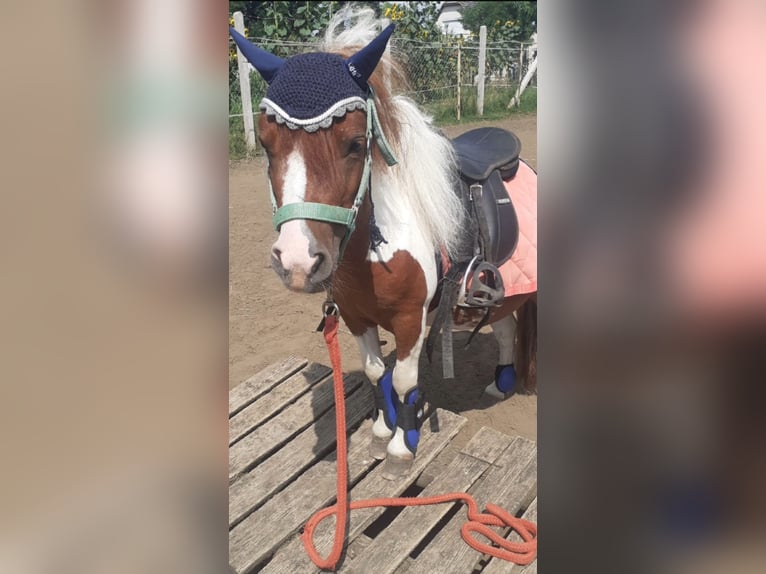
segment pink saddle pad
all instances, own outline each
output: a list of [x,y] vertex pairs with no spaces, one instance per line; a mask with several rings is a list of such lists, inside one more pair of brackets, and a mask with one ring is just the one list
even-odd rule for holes
[[520,161],[516,176],[510,181],[504,183],[514,206],[517,215],[519,227],[519,237],[517,247],[510,259],[499,268],[503,279],[506,296],[530,293],[537,291],[537,174],[524,162]]

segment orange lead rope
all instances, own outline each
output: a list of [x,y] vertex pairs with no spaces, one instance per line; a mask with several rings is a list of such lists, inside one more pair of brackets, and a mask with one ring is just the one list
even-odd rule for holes
[[[336,406],[337,459],[337,503],[314,514],[307,523],[301,537],[308,556],[318,568],[335,571],[344,548],[344,538],[349,510],[381,506],[388,507],[419,506],[461,501],[466,502],[468,521],[461,527],[461,534],[466,543],[479,552],[517,564],[526,565],[535,559],[537,551],[537,526],[532,522],[518,518],[493,504],[487,504],[486,513],[479,512],[477,503],[470,494],[460,492],[424,498],[386,498],[362,500],[349,504],[346,427],[344,389],[339,346],[337,338],[338,318],[336,314],[325,313],[324,324],[324,335],[331,361],[334,383],[334,395]],[[327,558],[322,558],[318,553],[313,541],[313,533],[320,522],[332,514],[336,516],[335,536],[332,549]],[[512,527],[524,541],[516,544],[503,538],[489,527]],[[478,541],[471,533],[483,536],[497,546]]]

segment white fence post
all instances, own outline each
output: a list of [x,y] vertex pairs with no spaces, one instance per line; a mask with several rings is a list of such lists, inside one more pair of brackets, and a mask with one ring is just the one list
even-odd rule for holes
[[478,72],[478,83],[477,106],[477,114],[483,117],[485,82],[486,52],[486,37],[487,31],[486,26],[480,26],[480,33]]
[[[237,56],[241,98],[245,133],[245,138],[248,154],[252,154],[255,149],[255,133],[250,84],[250,66],[237,46]],[[234,23],[234,28],[241,34],[245,36],[244,21],[242,12],[238,11],[233,13]]]
[[508,109],[520,104],[520,99],[523,93],[527,87],[532,78],[536,72],[537,64],[538,60],[536,55],[530,64],[528,69],[521,83],[517,89],[515,94],[508,106]]
[[457,101],[456,116],[458,122],[461,118],[461,43],[462,42],[458,41],[457,52]]

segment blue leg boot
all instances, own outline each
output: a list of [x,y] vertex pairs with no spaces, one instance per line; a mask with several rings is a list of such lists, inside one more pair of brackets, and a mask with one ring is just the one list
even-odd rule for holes
[[373,387],[374,400],[373,425],[373,435],[370,447],[370,455],[374,458],[381,460],[385,458],[387,453],[387,446],[395,429],[397,417],[397,409],[399,405],[398,397],[393,388],[392,372],[388,369]]
[[517,379],[515,370],[512,363],[507,365],[497,365],[495,371],[494,381],[485,389],[485,393],[497,399],[505,399],[513,393],[515,388]]
[[409,471],[415,456],[421,435],[421,429],[423,422],[428,416],[424,394],[417,388],[412,388],[405,396],[404,402],[398,406],[396,422],[395,438],[389,443],[387,459],[383,474],[383,478],[395,479]]

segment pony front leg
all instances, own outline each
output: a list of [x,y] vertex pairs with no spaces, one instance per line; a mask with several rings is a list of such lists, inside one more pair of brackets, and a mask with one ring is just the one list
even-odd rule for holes
[[374,421],[372,429],[373,434],[370,445],[370,455],[374,458],[381,460],[385,458],[387,446],[393,434],[396,421],[397,400],[393,389],[392,372],[385,369],[377,327],[370,327],[360,336],[356,336],[365,373],[373,386],[375,404]]
[[394,323],[397,349],[397,360],[393,372],[393,385],[398,400],[396,427],[393,437],[388,444],[386,462],[383,473],[383,478],[394,479],[408,472],[413,462],[420,437],[420,429],[424,417],[425,405],[422,393],[418,387],[418,366],[420,353],[425,336],[425,312],[422,312],[419,324],[414,324],[412,314],[399,322],[400,327],[397,331]]

